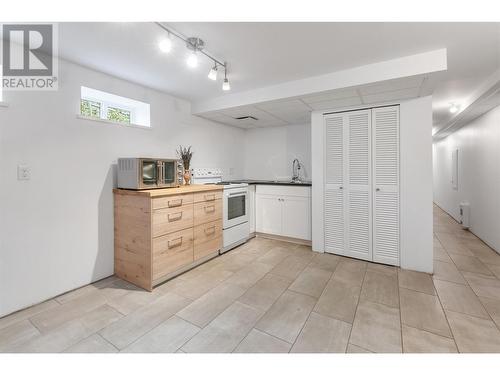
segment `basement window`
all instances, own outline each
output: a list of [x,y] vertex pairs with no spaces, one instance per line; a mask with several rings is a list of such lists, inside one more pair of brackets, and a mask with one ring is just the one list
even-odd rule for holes
[[81,89],[80,112],[80,118],[90,119],[117,124],[128,125],[134,125],[144,127],[150,127],[150,104],[132,99],[116,95],[106,92],[82,86]]

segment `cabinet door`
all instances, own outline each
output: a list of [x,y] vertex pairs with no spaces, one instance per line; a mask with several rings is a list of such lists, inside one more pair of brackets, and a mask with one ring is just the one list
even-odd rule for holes
[[282,204],[283,222],[282,235],[289,237],[306,240],[311,240],[311,203],[310,198],[304,197],[295,197],[287,196],[282,198]]
[[282,235],[282,204],[280,197],[272,195],[264,195],[256,194],[256,231],[269,234]]
[[373,261],[395,265],[399,265],[400,261],[399,194],[399,106],[372,109],[373,125],[372,129],[373,135],[373,177],[374,181],[373,188],[374,213],[373,218]]
[[346,202],[345,207],[346,227],[346,255],[361,259],[372,260],[372,240],[371,199],[372,192],[371,187],[371,110],[363,110],[346,113],[348,130],[344,138],[344,148],[347,150],[345,163],[347,167],[347,176],[344,186],[345,196]]
[[342,255],[345,253],[345,213],[344,190],[345,164],[344,135],[346,131],[346,118],[345,114],[334,114],[325,116],[325,175],[324,198],[324,235],[325,251]]

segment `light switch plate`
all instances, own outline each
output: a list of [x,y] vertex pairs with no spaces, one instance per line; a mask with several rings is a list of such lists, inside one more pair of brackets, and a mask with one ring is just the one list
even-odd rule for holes
[[30,180],[31,174],[30,168],[26,165],[18,165],[17,172],[17,176],[18,180]]

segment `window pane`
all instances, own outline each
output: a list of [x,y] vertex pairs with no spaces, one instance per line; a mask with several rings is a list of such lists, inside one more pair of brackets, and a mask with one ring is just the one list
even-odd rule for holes
[[82,115],[91,117],[100,118],[101,103],[82,99],[81,102],[81,113]]
[[124,110],[119,108],[109,107],[108,109],[107,116],[108,120],[110,120],[125,123],[130,123],[130,111]]

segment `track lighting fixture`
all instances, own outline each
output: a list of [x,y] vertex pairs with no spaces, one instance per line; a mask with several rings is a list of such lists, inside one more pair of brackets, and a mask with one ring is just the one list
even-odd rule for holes
[[217,78],[217,63],[215,63],[214,67],[211,69],[208,75],[208,78],[211,80],[215,81]]
[[459,108],[455,103],[451,103],[451,105],[449,109],[450,113],[454,114],[454,113],[458,112]]
[[187,65],[191,68],[196,68],[198,64],[198,58],[195,51],[194,51],[190,53],[187,60]]
[[230,86],[229,81],[227,78],[226,70],[225,69],[224,79],[222,87],[223,91],[228,91],[230,90]]
[[159,42],[159,48],[161,51],[165,53],[169,53],[171,51],[172,47],[172,40],[170,37],[170,33],[167,38],[163,39]]
[[171,36],[174,36],[186,43],[186,47],[190,52],[186,62],[190,68],[194,68],[198,66],[198,59],[201,54],[213,61],[214,65],[208,74],[208,79],[215,81],[217,80],[218,72],[219,68],[224,70],[224,80],[221,88],[225,91],[230,90],[230,85],[227,76],[227,63],[219,60],[210,55],[209,53],[204,50],[205,43],[202,39],[195,37],[186,38],[177,32],[163,25],[162,23],[156,22],[158,26],[168,33],[168,37],[159,41],[159,47],[162,52],[168,53],[172,48],[172,41]]

